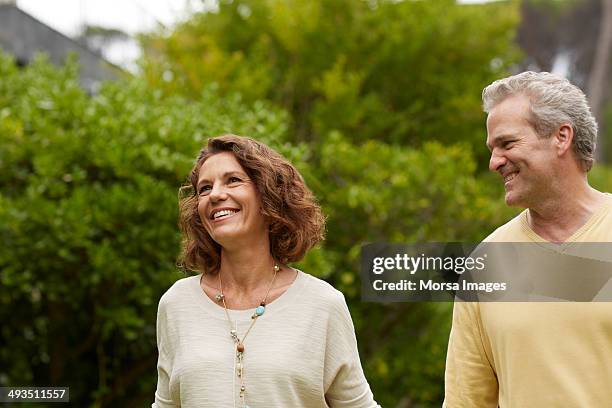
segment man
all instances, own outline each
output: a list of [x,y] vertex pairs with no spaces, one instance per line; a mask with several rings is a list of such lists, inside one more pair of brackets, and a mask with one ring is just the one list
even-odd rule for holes
[[[532,302],[458,302],[454,304],[453,325],[450,336],[445,379],[445,408],[467,407],[471,408],[490,407],[513,408],[590,407],[612,407],[612,303]],[[492,233],[485,241],[494,242],[562,243],[567,246],[579,242],[612,242],[612,196],[598,191],[589,186],[586,175],[592,166],[596,141],[597,125],[590,111],[584,94],[566,80],[547,73],[524,72],[492,83],[483,90],[484,109],[487,114],[487,145],[491,152],[489,167],[503,178],[506,204],[526,208],[522,213]]]

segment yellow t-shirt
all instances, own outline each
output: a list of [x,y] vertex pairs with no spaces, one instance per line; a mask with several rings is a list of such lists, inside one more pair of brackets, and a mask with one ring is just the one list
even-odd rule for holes
[[[445,408],[471,408],[498,407],[503,408],[612,407],[612,302],[575,303],[571,302],[484,302],[480,303],[456,301],[454,307],[453,322],[448,349],[445,379]],[[580,242],[612,242],[612,195],[608,202],[562,245]],[[546,242],[528,226],[526,210],[490,235],[486,240],[492,242]]]

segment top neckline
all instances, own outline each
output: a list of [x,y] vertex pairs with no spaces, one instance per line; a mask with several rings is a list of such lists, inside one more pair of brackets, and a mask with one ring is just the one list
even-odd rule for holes
[[[305,282],[304,272],[294,269],[297,273],[296,277],[284,293],[274,300],[266,305],[265,315],[273,314],[291,303],[301,292],[301,288]],[[199,274],[190,278],[192,279],[191,286],[196,293],[199,305],[209,314],[215,317],[224,320],[228,320],[223,305],[215,302],[209,298],[200,285],[200,280],[203,274]],[[232,320],[237,321],[250,321],[255,309],[256,308],[251,308],[242,310],[227,309]]]
[[527,215],[529,210],[525,209],[520,215],[521,225],[524,231],[531,240],[540,243],[559,245],[559,247],[565,247],[577,242],[581,235],[582,235],[587,231],[607,212],[608,208],[612,203],[612,194],[606,193],[607,200],[598,208],[593,213],[585,223],[580,227],[569,237],[564,242],[556,243],[545,239],[533,230],[529,224]]

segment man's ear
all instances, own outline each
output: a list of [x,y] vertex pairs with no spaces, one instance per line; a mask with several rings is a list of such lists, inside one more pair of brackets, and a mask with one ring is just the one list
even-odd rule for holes
[[553,136],[555,139],[555,144],[557,151],[558,156],[563,156],[569,151],[571,152],[572,145],[574,137],[574,130],[571,124],[567,123],[563,123],[557,130]]

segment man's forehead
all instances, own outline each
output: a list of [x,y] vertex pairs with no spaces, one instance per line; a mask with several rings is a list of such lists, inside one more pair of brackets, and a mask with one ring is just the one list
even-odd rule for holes
[[501,113],[502,114],[507,114],[514,111],[518,110],[522,110],[524,107],[529,105],[529,100],[526,96],[517,94],[518,95],[514,95],[508,96],[502,99],[492,107],[490,108],[489,112],[489,116],[496,116]]
[[515,94],[505,98],[495,105],[489,112],[487,118],[487,125],[488,127],[491,121],[495,122],[500,120],[515,119],[527,119],[530,114],[530,101],[529,97],[523,94]]
[[487,116],[486,122],[487,134],[487,141],[504,136],[512,136],[520,133],[520,129],[531,125],[529,121],[530,114],[529,109],[529,101],[526,97],[521,95],[506,99],[492,109]]

